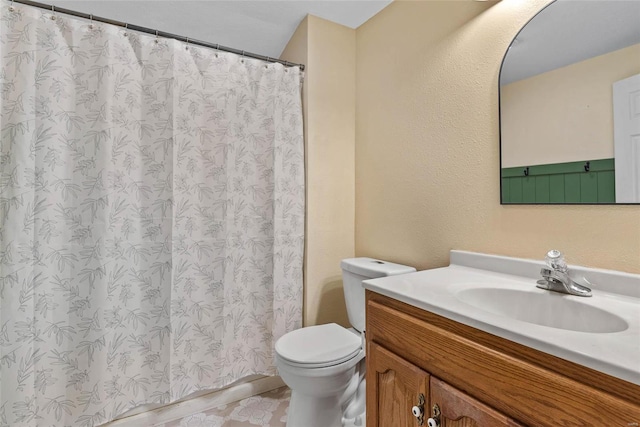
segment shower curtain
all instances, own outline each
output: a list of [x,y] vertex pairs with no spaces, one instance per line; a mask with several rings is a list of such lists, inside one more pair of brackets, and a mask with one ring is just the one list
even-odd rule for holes
[[0,5],[0,87],[1,91],[0,204],[0,426],[97,426],[143,403],[169,403],[196,391],[219,388],[249,374],[275,374],[272,345],[280,335],[301,326],[304,197],[301,74],[298,68],[289,68],[83,20],[3,1]]

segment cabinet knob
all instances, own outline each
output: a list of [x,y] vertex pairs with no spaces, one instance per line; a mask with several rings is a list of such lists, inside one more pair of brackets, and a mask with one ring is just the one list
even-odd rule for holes
[[423,408],[419,406],[413,406],[412,409],[412,415],[413,413],[414,417],[419,418],[423,416],[424,414]]
[[432,411],[432,417],[428,418],[427,423],[428,427],[440,427],[440,418],[441,412],[440,408],[438,404],[434,404]]

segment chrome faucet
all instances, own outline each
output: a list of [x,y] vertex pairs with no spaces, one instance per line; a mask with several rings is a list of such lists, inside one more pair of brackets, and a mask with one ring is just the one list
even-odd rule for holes
[[551,250],[546,255],[545,260],[547,267],[541,269],[542,279],[537,281],[537,287],[543,289],[577,296],[588,297],[592,296],[591,289],[577,283],[569,276],[568,267],[561,252],[556,250]]

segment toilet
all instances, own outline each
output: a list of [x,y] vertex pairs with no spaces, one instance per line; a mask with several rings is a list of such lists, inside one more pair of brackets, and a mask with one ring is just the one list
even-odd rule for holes
[[365,342],[364,338],[365,318],[365,291],[362,285],[363,280],[415,272],[415,268],[364,257],[342,260],[341,265],[343,276],[343,285],[348,315],[352,328],[347,329],[334,323],[301,328],[283,335],[275,344],[276,366],[281,377],[291,390],[291,398],[287,419],[287,427],[346,427],[365,426]]

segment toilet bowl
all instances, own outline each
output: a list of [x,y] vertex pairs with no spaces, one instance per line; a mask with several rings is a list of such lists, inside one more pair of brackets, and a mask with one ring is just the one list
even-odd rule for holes
[[[276,362],[280,375],[285,383],[291,388],[292,394],[288,412],[287,427],[325,427],[342,426],[342,408],[350,397],[350,393],[345,393],[356,376],[360,362],[364,360],[364,352],[360,336],[336,324],[328,324],[299,329],[300,333],[293,332],[276,343]],[[296,347],[296,340],[308,343],[311,348]]]
[[352,427],[365,425],[365,353],[364,349],[365,295],[362,280],[399,274],[414,272],[415,268],[368,258],[353,258],[342,261],[344,292],[350,322],[354,328],[348,329],[334,323],[307,327],[290,332],[281,337],[275,344],[276,364],[280,376],[292,391],[287,418],[287,427]]

